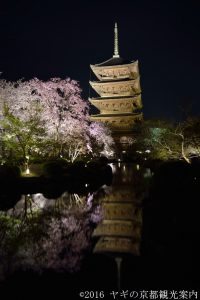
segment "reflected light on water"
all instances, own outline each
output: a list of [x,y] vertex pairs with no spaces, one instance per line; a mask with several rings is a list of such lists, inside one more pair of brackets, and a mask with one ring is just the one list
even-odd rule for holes
[[42,209],[43,208],[46,206],[46,202],[49,200],[45,198],[42,193],[37,193],[33,195],[32,195],[34,203],[37,207],[38,208]]
[[109,164],[112,169],[112,173],[115,174],[116,172],[116,165],[112,163]]
[[121,163],[120,165],[121,159],[118,159],[118,166],[120,169]]
[[152,177],[151,169],[149,168],[148,167],[145,171],[145,172],[143,176],[144,178],[148,178]]

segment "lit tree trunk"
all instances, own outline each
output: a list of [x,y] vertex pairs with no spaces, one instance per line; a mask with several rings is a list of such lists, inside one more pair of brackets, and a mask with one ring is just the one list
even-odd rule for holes
[[76,143],[78,144],[72,146],[71,144],[69,147],[68,153],[69,159],[72,163],[77,159],[77,158],[80,154],[81,152],[81,148],[80,143]]
[[[24,162],[25,171],[27,172],[28,169],[29,171],[29,160],[29,156],[27,156],[27,148],[26,144],[22,141],[20,136],[18,134],[17,137],[19,144],[21,147],[23,155],[23,162],[24,160],[23,164]],[[28,174],[29,172],[28,170]]]
[[181,143],[181,150],[182,156],[187,163],[191,164],[191,160],[186,156],[184,146],[184,138]]

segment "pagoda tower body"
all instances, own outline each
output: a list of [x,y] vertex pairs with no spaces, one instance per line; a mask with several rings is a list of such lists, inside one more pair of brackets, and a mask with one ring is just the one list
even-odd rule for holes
[[133,136],[134,128],[134,124],[143,119],[141,110],[142,106],[141,95],[140,78],[138,65],[138,61],[130,61],[120,58],[118,46],[118,32],[117,25],[115,22],[114,35],[114,54],[112,58],[104,62],[90,66],[93,72],[96,76],[98,80],[96,81],[90,81],[90,85],[94,89],[98,96],[88,99],[101,113],[91,116],[91,120],[106,123],[111,129],[115,140],[118,141],[123,137],[128,137]]

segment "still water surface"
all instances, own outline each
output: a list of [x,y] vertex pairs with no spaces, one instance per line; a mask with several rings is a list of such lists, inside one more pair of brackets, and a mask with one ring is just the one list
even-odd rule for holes
[[[16,286],[22,279],[28,287],[33,283],[45,289],[50,293],[56,290],[62,292],[67,283],[68,290],[74,294],[83,289],[112,290],[126,289],[154,288],[161,286],[165,288],[176,285],[180,286],[191,285],[194,279],[191,274],[194,263],[185,258],[185,250],[183,255],[178,254],[182,246],[176,239],[181,237],[173,234],[176,229],[177,217],[170,213],[174,208],[167,209],[165,215],[165,209],[158,205],[152,205],[152,198],[149,194],[153,174],[150,169],[142,167],[136,164],[118,163],[111,164],[113,175],[112,184],[103,186],[95,191],[86,184],[87,191],[81,194],[74,192],[65,191],[57,199],[51,199],[41,193],[21,195],[21,198],[15,206],[2,214],[6,219],[1,222],[1,247],[0,274],[2,282],[6,282],[5,286]],[[168,230],[168,219],[170,219],[170,230]],[[159,200],[166,197],[158,195]],[[159,215],[158,222],[155,220]],[[161,226],[163,220],[164,227]]]

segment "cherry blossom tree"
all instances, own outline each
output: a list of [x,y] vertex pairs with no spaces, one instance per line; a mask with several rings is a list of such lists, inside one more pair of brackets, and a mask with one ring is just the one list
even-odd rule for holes
[[46,128],[48,136],[51,142],[50,144],[54,146],[54,156],[66,156],[69,160],[73,161],[81,154],[85,153],[87,150],[88,137],[87,136],[87,128],[89,119],[87,102],[82,99],[80,94],[81,92],[79,85],[76,81],[68,79],[53,78],[46,82],[35,79],[31,80],[30,83],[36,95],[37,94],[44,109],[43,112],[42,117],[46,124]]
[[111,130],[102,123],[98,122],[91,122],[90,126],[89,127],[89,135],[91,138],[91,148],[94,149],[93,153],[100,153],[105,156],[108,157],[112,156],[114,153],[114,141],[111,135]]
[[88,103],[81,98],[81,90],[77,82],[68,78],[68,79],[53,78],[47,81],[42,81],[36,78],[28,81],[7,82],[3,80],[0,81],[0,100],[1,118],[3,118],[2,126],[5,132],[4,139],[9,149],[13,144],[12,151],[20,148],[24,159],[28,156],[38,153],[44,157],[56,158],[62,157],[72,162],[80,156],[88,154],[99,154],[110,155],[112,151],[111,148],[113,141],[110,135],[110,131],[101,123],[92,122],[89,120]]
[[11,83],[12,82],[0,81],[0,98],[1,106],[0,104],[1,112],[0,110],[1,122],[1,140],[3,144],[4,148],[4,155],[7,159],[11,160],[13,157],[16,160],[20,159],[28,166],[28,161],[29,155],[33,154],[37,150],[36,145],[38,146],[42,143],[44,136],[45,131],[44,127],[44,123],[41,118],[41,112],[42,108],[38,100],[33,93],[32,88],[28,82],[19,81]]
[[[1,123],[4,129],[2,136],[2,140],[5,146],[4,153],[8,152],[10,149],[14,154],[16,159],[23,158],[23,162],[27,163],[28,161],[29,155],[33,154],[37,150],[36,145],[42,144],[43,139],[45,131],[43,127],[43,123],[37,114],[38,110],[36,106],[34,112],[28,119],[23,121],[18,117],[16,117],[11,113],[9,108],[5,105],[3,114],[4,118]],[[8,155],[8,158],[11,159],[10,155]]]

